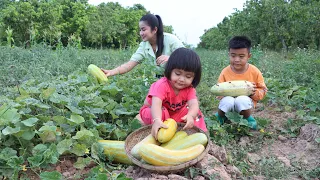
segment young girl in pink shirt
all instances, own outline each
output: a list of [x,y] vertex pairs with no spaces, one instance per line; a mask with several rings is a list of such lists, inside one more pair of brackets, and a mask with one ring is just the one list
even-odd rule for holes
[[140,110],[141,119],[145,125],[152,124],[152,134],[155,138],[160,127],[167,128],[163,121],[169,118],[171,118],[178,122],[187,122],[183,129],[192,128],[194,125],[206,132],[207,130],[203,115],[199,108],[199,106],[195,88],[199,83],[201,78],[201,64],[199,56],[192,50],[185,48],[179,48],[173,52],[170,57],[165,68],[164,77],[152,84],[143,105]]

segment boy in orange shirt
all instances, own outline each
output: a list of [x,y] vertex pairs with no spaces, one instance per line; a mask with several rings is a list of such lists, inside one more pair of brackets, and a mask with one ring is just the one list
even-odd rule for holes
[[230,96],[222,97],[219,104],[219,109],[216,115],[222,125],[226,119],[225,113],[232,111],[239,112],[244,118],[248,120],[248,123],[251,128],[257,130],[257,123],[255,119],[251,115],[251,111],[256,105],[258,101],[263,99],[266,94],[267,90],[262,74],[258,68],[253,65],[248,63],[251,56],[250,50],[251,48],[251,40],[244,36],[234,36],[229,42],[229,51],[230,65],[224,68],[220,74],[218,81],[218,83],[229,81],[238,80],[244,80],[249,81],[255,84],[254,93],[249,96],[244,96],[232,97]]

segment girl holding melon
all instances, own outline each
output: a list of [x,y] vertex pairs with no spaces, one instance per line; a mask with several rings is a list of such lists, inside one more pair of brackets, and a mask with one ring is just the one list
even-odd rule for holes
[[201,77],[201,64],[199,56],[192,50],[185,48],[179,48],[173,52],[170,57],[165,68],[164,77],[152,84],[143,105],[140,110],[141,123],[145,125],[152,124],[152,134],[156,139],[159,128],[167,128],[163,121],[169,118],[173,119],[177,122],[187,122],[183,129],[192,128],[194,125],[206,132],[207,130],[203,115],[200,110],[195,88],[199,84]]

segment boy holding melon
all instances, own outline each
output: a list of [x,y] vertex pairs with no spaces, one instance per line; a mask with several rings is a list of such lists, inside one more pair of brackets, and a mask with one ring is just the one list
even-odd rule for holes
[[248,125],[253,129],[257,130],[257,123],[255,119],[251,116],[251,111],[256,105],[258,101],[263,99],[266,94],[267,90],[262,74],[258,68],[253,65],[248,63],[251,56],[250,50],[251,48],[251,40],[244,36],[234,36],[229,42],[229,51],[230,65],[224,68],[220,74],[218,79],[218,83],[221,83],[231,81],[247,81],[252,83],[253,87],[249,95],[241,95],[236,97],[230,96],[218,97],[220,100],[219,109],[216,115],[220,123],[223,124],[227,119],[225,113],[232,111],[236,111],[246,119],[248,120]]

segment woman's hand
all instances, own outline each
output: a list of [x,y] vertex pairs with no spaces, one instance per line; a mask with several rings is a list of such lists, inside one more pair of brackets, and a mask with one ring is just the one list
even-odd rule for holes
[[159,65],[164,64],[168,61],[169,57],[170,56],[164,55],[159,56],[156,60],[156,64]]
[[107,70],[100,68],[106,75],[107,77],[115,75],[113,73],[113,70]]
[[186,124],[183,128],[183,130],[192,128],[194,125],[194,118],[190,115],[188,114],[186,115],[180,119],[185,120],[183,121],[187,123]]
[[157,140],[157,134],[160,128],[164,128],[166,129],[169,127],[163,123],[162,120],[157,118],[156,120],[155,118],[154,124],[153,122],[151,133],[153,137]]

